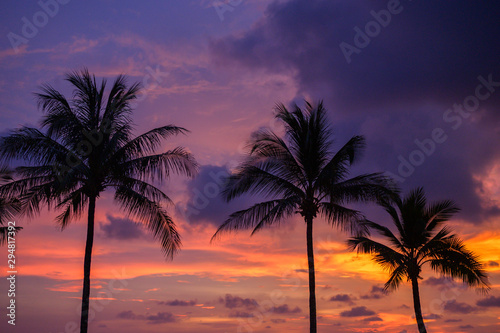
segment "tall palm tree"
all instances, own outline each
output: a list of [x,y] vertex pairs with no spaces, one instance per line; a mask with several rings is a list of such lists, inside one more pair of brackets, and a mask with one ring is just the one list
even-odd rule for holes
[[258,203],[247,209],[235,212],[218,228],[212,240],[222,233],[233,230],[253,228],[252,235],[262,228],[276,224],[297,213],[303,217],[306,225],[306,231],[309,283],[310,332],[317,332],[316,315],[315,278],[313,243],[313,222],[319,213],[332,226],[351,231],[360,231],[359,226],[356,222],[362,218],[362,213],[346,207],[346,203],[375,200],[390,196],[395,189],[391,182],[379,172],[348,178],[350,166],[357,160],[365,142],[364,138],[360,136],[352,137],[337,153],[332,151],[331,131],[322,101],[315,108],[307,101],[304,111],[295,104],[293,112],[288,110],[283,104],[277,105],[275,117],[284,125],[286,133],[284,139],[268,129],[261,130],[254,134],[249,146],[250,150],[246,159],[229,178],[222,194],[227,202],[245,193],[262,195],[271,200]]
[[462,240],[447,227],[442,225],[460,210],[452,201],[446,200],[428,204],[422,188],[417,188],[409,193],[404,199],[398,199],[393,203],[383,203],[382,205],[391,217],[392,221],[398,232],[396,236],[389,228],[371,221],[364,221],[367,227],[376,231],[387,240],[388,246],[364,236],[358,236],[351,238],[348,242],[352,249],[356,249],[360,252],[374,254],[374,260],[390,272],[390,276],[385,285],[385,290],[396,290],[405,277],[412,285],[414,309],[419,332],[425,333],[426,331],[421,308],[418,281],[424,264],[429,263],[433,270],[447,276],[460,279],[466,284],[473,287],[477,287],[482,291],[487,291],[489,287],[485,271],[477,256],[466,248]]
[[[12,220],[15,214],[19,213],[20,207],[20,202],[18,199],[6,196],[0,196],[0,246],[7,242],[8,234],[8,226],[4,226],[6,222]],[[5,166],[0,168],[0,185],[1,185],[7,182],[12,181],[12,171]],[[15,227],[15,231],[18,231],[22,229],[22,227]]]
[[143,222],[159,241],[167,257],[171,258],[180,247],[181,241],[174,222],[160,202],[170,202],[169,197],[160,189],[147,181],[160,181],[172,172],[193,176],[196,171],[196,162],[190,153],[181,147],[156,154],[156,150],[161,147],[162,141],[170,136],[188,132],[184,128],[171,125],[156,128],[136,137],[132,135],[131,109],[130,104],[137,96],[140,89],[139,83],[128,86],[124,76],[117,77],[107,93],[105,79],[98,85],[95,76],[84,70],[67,74],[66,79],[74,88],[73,98],[69,100],[51,86],[45,85],[37,95],[39,106],[44,113],[41,123],[42,130],[23,126],[8,136],[1,138],[0,147],[0,157],[7,162],[14,159],[27,161],[29,165],[15,168],[20,178],[3,189],[21,196],[24,211],[30,215],[38,213],[43,205],[63,211],[56,219],[62,229],[88,211],[87,237],[85,250],[81,321],[80,332],[87,332],[90,288],[90,275],[96,201],[107,188],[114,188],[114,198],[124,211]]

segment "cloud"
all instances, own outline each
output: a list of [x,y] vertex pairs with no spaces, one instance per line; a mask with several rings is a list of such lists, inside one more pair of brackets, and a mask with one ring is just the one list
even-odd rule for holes
[[370,294],[363,295],[359,298],[364,299],[379,299],[388,295],[388,292],[383,289],[385,288],[374,285],[371,289],[369,293]]
[[[493,15],[500,15],[500,7],[495,5],[488,6],[466,3],[457,6],[452,3],[409,3],[402,6],[404,10],[398,15],[394,15],[389,25],[382,33],[371,40],[368,46],[352,56],[352,61],[349,65],[339,45],[343,42],[354,44],[356,26],[363,28],[367,22],[375,20],[369,10],[380,11],[383,6],[367,6],[363,1],[335,2],[324,0],[293,0],[285,2],[274,2],[269,5],[263,18],[249,30],[211,41],[211,52],[216,61],[226,65],[232,63],[243,65],[250,69],[263,69],[273,73],[292,69],[296,70],[296,78],[303,90],[308,91],[321,88],[321,92],[332,89],[336,99],[344,105],[350,105],[349,112],[357,112],[365,105],[387,103],[416,101],[422,96],[441,99],[462,96],[467,82],[481,73],[487,73],[497,68],[497,59],[491,45],[500,45],[496,37],[500,32],[500,28],[492,17],[483,14],[488,11]],[[474,15],[467,30],[457,23],[464,10]],[[458,64],[463,64],[462,70],[456,70]],[[424,17],[426,25],[419,24]],[[394,45],[401,47],[396,53]],[[460,59],[455,58],[455,54],[461,54]],[[455,36],[461,36],[459,44]],[[297,12],[301,19],[297,21]]]
[[258,304],[258,302],[254,299],[247,298],[243,298],[238,296],[234,296],[230,294],[226,294],[224,298],[219,298],[219,303],[223,303],[225,307],[230,309],[241,308],[245,308],[250,310],[256,308]]
[[128,311],[124,311],[117,314],[117,318],[123,319],[136,320],[145,320],[152,324],[156,324],[169,323],[176,322],[176,318],[172,313],[168,312],[159,312],[153,315],[136,315],[133,311],[129,310]]
[[193,225],[197,225],[209,223],[215,226],[221,225],[228,217],[233,212],[249,207],[248,199],[243,197],[235,199],[228,203],[223,200],[220,195],[222,190],[225,185],[226,178],[230,175],[227,168],[213,165],[203,165],[199,168],[199,172],[195,178],[187,181],[187,189],[189,197],[185,205],[177,205],[176,210],[187,222]]
[[446,319],[445,322],[450,323],[456,322],[460,322],[463,320],[461,319]]
[[178,306],[193,306],[197,303],[196,302],[195,300],[184,301],[186,300],[180,300],[174,299],[176,300],[168,301],[162,301],[158,302],[159,305]]
[[447,277],[440,277],[438,278],[432,277],[429,278],[424,280],[422,284],[431,286],[435,287],[438,287],[439,290],[443,290],[457,288],[467,288],[464,284],[460,284],[456,282],[452,279]]
[[362,321],[365,322],[370,322],[383,321],[383,319],[378,316],[374,316],[372,317],[368,317],[363,319]]
[[176,318],[175,317],[172,313],[168,312],[159,312],[155,315],[152,315],[146,316],[146,320],[150,321],[150,323],[155,324],[169,323],[176,322]]
[[424,319],[441,319],[442,317],[440,315],[436,314],[427,314],[429,315],[424,315]]
[[469,325],[462,325],[458,327],[461,329],[470,329],[474,328],[474,326],[467,324]]
[[281,323],[285,323],[286,321],[285,319],[277,318],[275,319],[270,319],[272,323],[278,324]]
[[347,294],[339,294],[332,296],[330,299],[330,301],[337,302],[343,302],[347,303],[352,304],[354,300],[354,298]]
[[138,317],[137,315],[132,312],[134,311],[128,310],[126,311],[124,311],[117,314],[117,318],[126,319],[137,319]]
[[500,297],[491,296],[486,298],[485,298],[478,301],[476,303],[477,306],[486,307],[500,307]]
[[276,314],[294,314],[301,313],[302,311],[297,305],[294,309],[290,308],[288,304],[283,304],[283,305],[271,307],[270,312],[272,312]]
[[468,314],[476,311],[476,308],[466,303],[458,302],[455,300],[451,300],[453,301],[449,301],[444,304],[444,310],[448,311],[448,312],[464,314]]
[[231,311],[228,316],[231,318],[250,318],[255,316],[251,313],[243,311]]
[[354,317],[369,316],[373,316],[377,314],[373,311],[368,309],[364,306],[361,306],[359,307],[354,307],[349,310],[341,312],[340,315],[342,317]]
[[490,267],[499,267],[500,265],[498,262],[494,261],[490,261],[486,264]]
[[106,216],[109,223],[100,223],[100,228],[103,233],[105,238],[113,239],[126,240],[138,239],[144,237],[145,233],[141,226],[133,221],[127,218],[114,217],[114,216],[108,214]]

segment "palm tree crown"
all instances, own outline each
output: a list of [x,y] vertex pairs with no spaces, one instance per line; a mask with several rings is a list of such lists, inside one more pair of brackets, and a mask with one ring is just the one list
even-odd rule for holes
[[303,111],[296,104],[293,111],[288,111],[284,105],[277,105],[275,117],[285,126],[285,139],[268,129],[264,129],[255,133],[249,145],[249,153],[246,159],[229,178],[227,184],[222,193],[227,202],[246,193],[264,196],[270,200],[258,203],[247,209],[235,212],[219,227],[212,239],[227,231],[253,228],[253,234],[262,228],[273,225],[297,213],[303,217],[307,225],[307,235],[310,291],[311,332],[316,332],[316,315],[314,287],[315,285],[312,237],[312,223],[318,214],[324,218],[332,225],[351,231],[359,231],[363,225],[357,223],[363,215],[358,211],[345,207],[346,203],[353,202],[377,200],[390,196],[395,189],[391,182],[380,173],[372,173],[349,178],[349,167],[358,159],[365,142],[363,137],[355,136],[336,152],[332,151],[331,130],[326,117],[326,112],[321,102],[315,107],[306,102],[306,107]]
[[99,86],[94,76],[85,69],[67,75],[66,79],[74,88],[73,98],[69,100],[49,85],[42,86],[42,92],[36,95],[41,109],[45,113],[41,123],[43,131],[36,128],[23,127],[0,139],[0,160],[24,160],[29,164],[15,169],[20,178],[2,187],[4,193],[16,194],[21,197],[24,212],[30,215],[38,213],[43,205],[63,211],[56,217],[61,229],[80,217],[84,211],[88,209],[87,239],[84,264],[84,283],[81,332],[87,332],[89,281],[96,200],[105,189],[114,189],[114,198],[124,211],[144,223],[159,241],[165,254],[171,258],[180,247],[180,238],[173,221],[160,202],[171,202],[164,192],[147,180],[160,181],[172,172],[193,176],[196,171],[196,164],[191,154],[181,146],[158,154],[154,153],[169,136],[188,132],[184,128],[171,125],[156,128],[136,137],[132,135],[133,125],[131,119],[132,110],[130,104],[137,96],[140,89],[139,83],[128,87],[124,76],[119,75],[107,92],[105,79]]
[[[390,272],[390,276],[385,285],[385,290],[396,290],[405,278],[413,283],[414,293],[415,312],[420,312],[420,301],[418,295],[418,281],[421,277],[422,266],[428,262],[433,270],[449,277],[460,279],[469,286],[476,287],[485,292],[489,287],[485,271],[477,256],[466,248],[463,241],[447,227],[443,225],[460,209],[452,201],[446,200],[428,204],[422,188],[417,188],[409,193],[404,199],[397,199],[394,203],[385,202],[381,204],[391,217],[397,232],[397,236],[388,228],[375,222],[366,220],[364,224],[370,229],[374,230],[386,239],[388,245],[376,241],[365,236],[358,236],[351,238],[348,242],[352,248],[364,253],[374,254],[374,260]],[[420,331],[424,332],[422,313],[416,313]]]

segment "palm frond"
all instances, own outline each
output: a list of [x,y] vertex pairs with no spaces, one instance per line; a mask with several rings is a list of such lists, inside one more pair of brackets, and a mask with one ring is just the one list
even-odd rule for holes
[[164,153],[139,157],[131,160],[125,161],[117,166],[124,175],[136,176],[141,179],[146,179],[144,178],[163,180],[164,177],[168,177],[171,172],[184,175],[191,177],[195,175],[197,168],[197,164],[191,153],[187,151],[182,147],[177,147]]
[[163,250],[168,258],[172,258],[176,252],[180,249],[181,243],[180,235],[177,231],[175,223],[163,208],[157,203],[149,199],[145,196],[125,186],[121,186],[116,189],[115,195],[115,199],[125,211],[138,219],[145,224],[148,229],[153,233],[154,237],[160,241]]
[[460,211],[460,210],[453,201],[449,200],[445,200],[433,204],[429,206],[426,210],[425,214],[427,218],[428,222],[426,228],[428,231],[432,231],[438,226],[447,221],[456,213]]
[[[0,246],[1,246],[7,243],[9,235],[9,227],[0,227]],[[14,231],[13,231],[16,235],[20,230],[24,229],[21,227],[14,227]]]
[[355,136],[348,141],[331,159],[322,169],[315,183],[315,187],[324,186],[324,185],[328,186],[342,181],[347,176],[349,168],[359,157],[365,146],[365,139],[361,136]]
[[323,185],[324,190],[328,195],[329,199],[332,201],[341,203],[358,202],[388,201],[397,194],[399,190],[396,184],[389,178],[380,173],[371,173],[357,176],[329,186],[327,183]]
[[335,227],[338,227],[342,230],[347,231],[353,234],[363,235],[367,233],[367,230],[362,222],[365,218],[362,213],[356,210],[350,209],[334,203],[327,202],[319,203],[319,211],[322,216],[326,219],[329,224]]
[[262,194],[265,196],[273,196],[277,197],[281,196],[285,197],[294,196],[304,196],[303,191],[286,179],[264,169],[273,168],[275,171],[275,164],[279,167],[281,163],[273,163],[273,161],[262,162],[259,166],[249,165],[245,164],[238,169],[235,174],[230,176],[221,193],[222,197],[227,201],[231,200],[246,193],[253,194]]
[[189,131],[184,128],[172,125],[167,125],[153,129],[129,141],[116,151],[111,159],[120,162],[126,159],[130,159],[142,157],[146,154],[153,154],[163,141],[171,136],[188,133]]
[[299,198],[288,198],[286,199],[279,199],[267,201],[255,204],[249,208],[232,213],[229,217],[217,230],[210,240],[212,242],[223,234],[227,232],[245,229],[254,229],[252,234],[260,229],[264,226],[268,226],[280,221],[284,217],[292,215],[300,202]]
[[479,257],[473,252],[468,250],[462,241],[456,237],[452,237],[444,240],[441,242],[441,246],[435,246],[431,255],[430,266],[435,270],[450,277],[460,279],[469,286],[475,287],[479,288],[480,291],[485,292],[490,289],[486,273],[484,269],[484,265],[479,261]]

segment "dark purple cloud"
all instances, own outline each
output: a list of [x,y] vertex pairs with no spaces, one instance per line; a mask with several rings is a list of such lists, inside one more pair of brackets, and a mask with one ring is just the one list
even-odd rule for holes
[[185,301],[187,300],[182,300],[174,299],[176,300],[166,301],[159,301],[158,303],[159,305],[178,306],[194,306],[196,303],[196,301],[194,300]]
[[145,317],[150,323],[155,324],[159,324],[176,322],[176,318],[175,317],[172,313],[168,312],[158,312],[158,313],[154,315],[150,315]]
[[469,325],[462,325],[458,327],[461,329],[468,329],[466,330],[474,328],[474,326],[467,324]]
[[137,319],[138,317],[133,311],[129,310],[125,311],[123,311],[117,314],[117,318],[124,319]]
[[360,306],[358,307],[354,307],[349,310],[341,312],[340,315],[342,317],[354,317],[369,316],[373,316],[377,314],[372,310],[368,310],[365,306]]
[[337,302],[343,302],[351,304],[353,303],[354,299],[351,295],[345,294],[339,294],[332,296],[330,299],[330,301]]
[[429,315],[424,315],[424,319],[440,319],[443,317],[437,314],[427,314]]
[[276,314],[295,314],[300,313],[303,311],[297,306],[293,308],[292,308],[287,304],[283,304],[283,305],[271,307],[270,312],[272,312]]
[[145,320],[149,322],[147,323],[154,324],[172,323],[177,321],[175,317],[172,313],[168,312],[158,312],[157,314],[147,315],[136,315],[132,310],[127,310],[117,314],[117,318],[123,319],[136,320]]
[[341,100],[353,112],[378,104],[406,103],[419,100],[423,96],[439,99],[449,96],[455,98],[467,93],[467,82],[480,74],[487,74],[497,68],[497,58],[494,51],[500,44],[496,37],[500,32],[500,27],[494,16],[500,13],[500,7],[496,4],[481,4],[467,1],[447,2],[400,2],[401,12],[392,16],[391,22],[358,54],[352,57],[352,62],[348,64],[340,46],[343,41],[353,45],[357,27],[364,31],[365,24],[375,20],[371,11],[379,12],[387,9],[387,3],[367,3],[363,1],[335,2],[323,0],[292,0],[285,2],[275,2],[268,6],[265,16],[251,29],[246,32],[211,41],[211,50],[216,60],[226,65],[232,62],[252,68],[261,68],[275,72],[291,69],[297,70],[297,79],[304,91],[313,91],[320,86],[322,92],[331,88],[336,100]]
[[177,213],[185,218],[189,223],[193,225],[209,223],[218,226],[224,222],[232,212],[249,207],[249,200],[245,198],[238,198],[233,200],[228,204],[219,196],[225,184],[226,179],[229,175],[229,170],[225,167],[210,165],[204,165],[200,167],[198,175],[193,179],[187,181],[187,189],[189,196],[187,204],[177,206]]
[[110,223],[100,223],[100,228],[105,238],[110,238],[122,240],[129,240],[142,238],[145,234],[141,226],[133,221],[127,218],[114,217],[114,216],[108,214],[106,216],[109,222]]
[[247,298],[243,298],[238,296],[234,296],[230,294],[226,294],[224,298],[220,297],[218,302],[224,304],[225,307],[230,309],[241,308],[245,308],[250,310],[256,308],[258,304],[256,300],[254,299]]
[[235,310],[237,311],[231,311],[228,316],[231,318],[249,318],[254,317],[253,313],[242,311]]
[[383,319],[378,316],[371,316],[373,317],[368,317],[363,319],[362,321],[365,322],[372,322],[383,321]]
[[374,285],[371,289],[369,293],[370,294],[363,295],[362,294],[361,299],[379,299],[388,295],[388,292],[383,289],[385,288],[378,286]]
[[451,300],[453,301],[449,301],[444,304],[444,309],[448,312],[462,314],[469,314],[478,310],[474,307],[466,303],[460,302],[455,301],[457,300]]
[[463,320],[461,319],[447,319],[444,321],[448,323],[449,322],[460,322]]
[[477,306],[486,307],[500,307],[500,297],[492,296],[485,298],[478,301],[476,303]]

